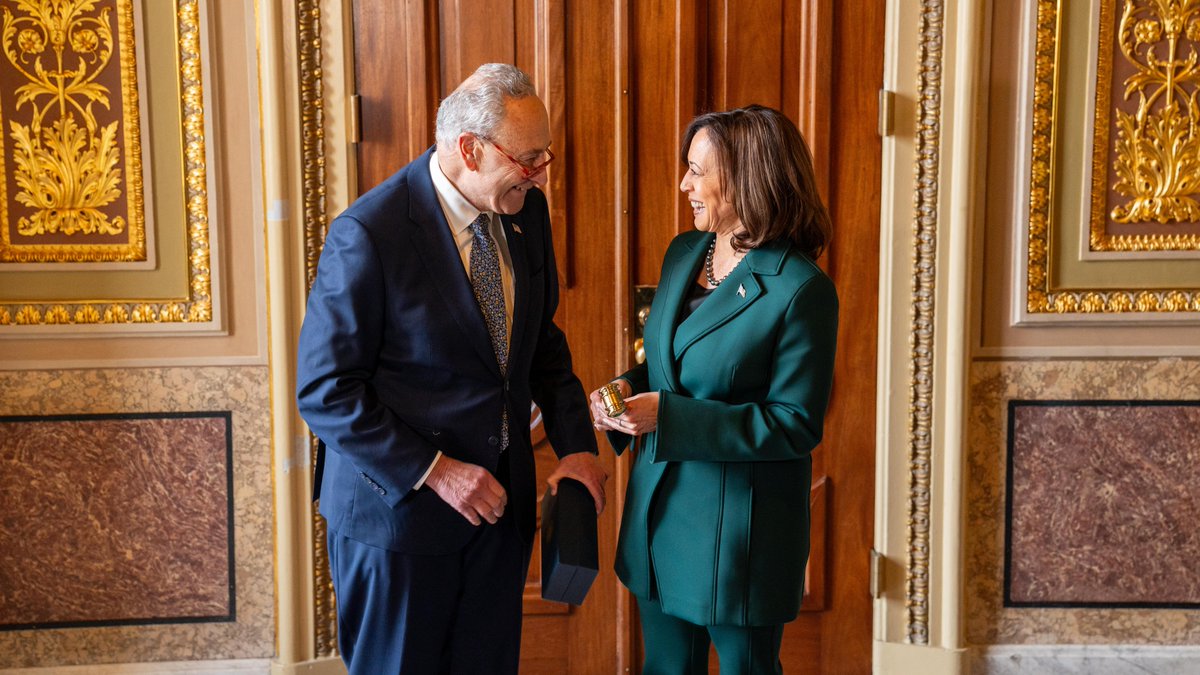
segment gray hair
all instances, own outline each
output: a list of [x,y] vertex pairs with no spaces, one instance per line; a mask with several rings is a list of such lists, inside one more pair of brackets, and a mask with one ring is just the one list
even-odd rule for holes
[[520,99],[537,93],[527,74],[512,65],[499,63],[488,63],[481,66],[454,91],[442,101],[437,111],[436,122],[436,139],[438,144],[450,146],[455,144],[460,133],[471,133],[484,138],[490,138],[505,115],[505,99]]

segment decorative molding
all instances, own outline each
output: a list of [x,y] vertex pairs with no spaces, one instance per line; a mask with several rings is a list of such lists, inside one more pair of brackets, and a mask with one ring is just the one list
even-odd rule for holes
[[[1099,4],[1099,33],[1097,54],[1090,224],[1087,243],[1090,251],[1200,251],[1200,234],[1194,231],[1169,234],[1108,234],[1108,218],[1127,223],[1150,222],[1182,224],[1194,223],[1200,214],[1195,156],[1200,146],[1196,131],[1182,131],[1196,128],[1197,112],[1189,103],[1188,88],[1196,91],[1196,82],[1184,55],[1184,41],[1194,44],[1196,14],[1200,6],[1137,4],[1132,0],[1124,0],[1119,36],[1114,40],[1115,0],[1102,0]],[[1123,128],[1116,141],[1117,184],[1112,187],[1132,199],[1108,213],[1110,150],[1114,57],[1113,48],[1118,45],[1135,74],[1125,79],[1126,101],[1137,91],[1140,102],[1134,114],[1116,109],[1117,125]],[[1153,47],[1162,45],[1164,36],[1168,40],[1166,58],[1159,60]],[[1143,62],[1135,61],[1138,46],[1150,44],[1149,51],[1142,54]],[[1171,82],[1177,74],[1181,76],[1178,83]]]
[[[4,77],[14,104],[2,112],[10,127],[0,134],[0,147],[9,139],[13,142],[0,167],[0,183],[10,167],[17,190],[6,197],[0,227],[0,261],[11,263],[40,262],[63,263],[143,261],[147,259],[137,55],[134,32],[144,30],[136,22],[132,0],[110,0],[101,6],[74,5],[58,13],[33,4],[17,4],[17,14],[6,12],[2,49],[7,60]],[[118,73],[119,86],[114,89],[103,84],[111,71]],[[115,37],[111,29],[110,13],[118,24]],[[14,235],[30,239],[14,241]]]
[[324,92],[321,66],[322,50],[320,0],[297,0],[297,32],[300,81],[301,131],[304,194],[305,269],[306,289],[310,289],[315,279],[317,264],[328,227],[326,207],[325,140]]
[[[297,0],[297,42],[300,78],[301,146],[304,190],[305,292],[310,291],[316,276],[317,265],[328,228],[326,205],[327,179],[326,174],[324,96],[322,66],[321,0]],[[337,655],[337,634],[336,605],[326,547],[326,523],[315,507],[312,512],[312,558],[313,570],[314,650],[317,657]],[[311,466],[316,466],[317,438],[311,432],[308,436]]]
[[184,168],[184,194],[186,223],[188,291],[187,296],[165,300],[151,299],[94,299],[75,302],[35,301],[0,303],[0,327],[21,327],[102,324],[108,326],[124,324],[206,324],[204,328],[214,328],[214,289],[216,283],[211,266],[214,244],[209,213],[209,189],[205,94],[203,84],[201,14],[201,0],[178,0],[176,16],[178,65]]
[[1056,172],[1055,160],[1058,90],[1061,64],[1060,51],[1063,31],[1061,13],[1063,0],[1037,0],[1035,57],[1032,108],[1033,117],[1029,177],[1029,209],[1025,309],[1030,314],[1110,314],[1200,312],[1200,289],[1092,289],[1086,288],[1052,289],[1050,268],[1053,257],[1051,240]]
[[916,134],[917,154],[915,190],[916,194],[911,325],[911,343],[909,431],[908,558],[906,583],[907,641],[913,644],[929,644],[929,593],[930,531],[934,332],[939,182],[944,8],[942,0],[923,0],[920,24],[920,68],[918,88],[920,95]]

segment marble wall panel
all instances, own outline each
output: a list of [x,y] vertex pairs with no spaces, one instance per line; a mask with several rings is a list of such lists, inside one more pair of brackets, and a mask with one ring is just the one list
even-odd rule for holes
[[[0,372],[0,416],[63,416],[230,411],[232,475],[222,491],[232,490],[234,615],[231,619],[190,623],[167,623],[12,630],[0,631],[0,669],[57,665],[270,658],[274,653],[274,602],[270,420],[270,392],[267,367],[231,367],[115,369]],[[22,511],[37,512],[47,502],[39,501],[20,505]],[[203,605],[191,599],[171,602],[176,609]],[[87,573],[76,564],[59,572],[65,575]],[[79,471],[95,473],[97,469],[80,466]],[[204,470],[213,470],[213,462],[207,462]]]
[[0,630],[34,627],[233,620],[234,614],[232,563],[231,452],[230,412],[198,412],[86,416],[0,417],[0,545]]
[[1005,602],[1007,606],[1091,606],[1200,607],[1200,495],[1195,486],[1200,485],[1200,402],[1013,400],[1008,405],[1008,449]]
[[[1200,400],[1200,359],[1165,358],[1137,360],[1045,361],[977,361],[972,364],[970,388],[971,396],[967,455],[965,545],[965,613],[967,642],[974,645],[1021,644],[1112,644],[1183,645],[1200,643],[1200,610],[1175,608],[1006,607],[1004,603],[1004,572],[1007,464],[1007,415],[1010,400]],[[1194,483],[1185,484],[1183,475],[1164,476],[1165,484],[1194,491]]]

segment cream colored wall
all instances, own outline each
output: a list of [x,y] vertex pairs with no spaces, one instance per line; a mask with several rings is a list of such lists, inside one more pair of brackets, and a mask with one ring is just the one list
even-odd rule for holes
[[[1016,325],[1014,308],[1025,300],[1021,269],[1025,244],[1023,229],[1028,220],[1030,105],[1032,0],[1025,0],[1016,6],[1020,11],[991,11],[989,67],[986,72],[987,105],[979,112],[986,116],[984,152],[979,157],[985,168],[987,195],[982,204],[986,226],[978,229],[981,251],[976,260],[980,270],[974,304],[975,317],[972,328],[976,356],[992,358],[1200,356],[1200,319],[1195,312],[1154,317],[1152,321],[1137,318],[1072,316],[1068,317],[1045,315],[1036,318],[1051,323]],[[1200,253],[1193,253],[1190,260],[1179,258],[1114,262],[1076,261],[1073,256],[1064,256],[1064,284],[1084,283],[1111,286],[1111,277],[1128,275],[1148,283],[1163,283],[1194,289],[1200,282]],[[1081,190],[1086,162],[1061,161],[1057,165],[1065,193]],[[1082,226],[1078,198],[1063,198],[1064,208],[1056,229],[1069,230],[1076,241]],[[1061,107],[1074,112],[1067,127],[1077,132],[1065,135],[1073,147],[1083,147],[1086,116],[1079,105]],[[1066,3],[1065,19],[1089,24],[1091,3]],[[1062,90],[1073,101],[1087,100],[1086,82],[1075,76]],[[1088,44],[1074,44],[1075,57],[1086,60]]]
[[1148,326],[1145,322],[1014,325],[1013,303],[1023,299],[1018,263],[1021,248],[1022,160],[1031,114],[1019,94],[1032,65],[1021,62],[1022,34],[1031,28],[1033,0],[1016,3],[950,3],[937,0],[891,0],[883,86],[896,93],[894,136],[885,139],[881,263],[876,549],[884,556],[882,587],[875,614],[875,672],[884,673],[1122,672],[1133,665],[1151,672],[1181,672],[1200,661],[1194,647],[1198,612],[1174,610],[1003,609],[999,579],[1003,568],[1005,402],[1012,398],[1198,398],[1195,383],[1200,326],[1195,314]]
[[[267,209],[267,264],[269,273],[271,388],[285,394],[272,400],[276,530],[275,547],[278,618],[276,657],[272,665],[272,673],[345,673],[328,629],[335,621],[327,579],[321,588],[313,566],[326,560],[311,501],[311,449],[308,433],[298,416],[293,398],[295,349],[306,296],[306,238],[315,237],[333,215],[347,207],[354,189],[354,154],[349,138],[349,94],[352,88],[352,66],[346,61],[350,52],[350,0],[308,0],[284,4],[263,0],[257,3],[263,134],[264,203]],[[302,46],[298,33],[302,22],[308,34]]]
[[[98,335],[103,326],[82,326],[51,332],[35,329],[25,338],[21,330],[10,330],[0,334],[0,368],[12,370],[51,368],[134,368],[149,365],[267,365],[266,312],[261,165],[256,64],[253,2],[206,2],[208,32],[201,46],[208,58],[203,71],[210,150],[208,215],[216,230],[212,235],[216,255],[215,286],[225,320],[209,335],[191,337],[185,325],[141,326],[142,332]],[[161,223],[163,228],[179,226],[182,208],[173,221]],[[178,111],[178,91],[173,101],[168,97],[172,110]],[[169,73],[158,81],[173,86]],[[163,69],[169,62],[151,64],[156,69]],[[180,172],[161,168],[164,175]],[[86,279],[75,279],[73,284],[87,283]]]
[[[1016,326],[1011,304],[1023,302],[1024,292],[1020,272],[1024,222],[1028,207],[1029,100],[1028,85],[1032,2],[1025,2],[1025,12],[993,11],[987,113],[986,201],[976,291],[972,300],[975,325],[971,371],[966,561],[968,641],[972,645],[1023,644],[1106,644],[1193,645],[1200,636],[1200,611],[1113,609],[1018,609],[1002,607],[1006,401],[1013,399],[1157,399],[1196,400],[1200,395],[1196,387],[1200,344],[1200,317],[1195,313],[1145,317],[1048,317],[1053,323]],[[1173,275],[1172,282],[1187,289],[1200,284],[1199,252],[1189,262],[1174,258],[1168,271],[1164,262],[1140,261],[1125,264],[1142,266],[1120,273],[1142,280],[1136,270]],[[1087,3],[1064,3],[1062,20],[1088,27],[1094,18]],[[1082,183],[1082,166],[1062,161],[1064,194]],[[1064,209],[1060,225],[1080,230],[1078,199],[1062,197],[1072,208]],[[1084,78],[1073,77],[1063,91],[1072,101],[1087,100]],[[1078,56],[1086,55],[1088,44],[1080,44],[1078,29],[1067,48]],[[1079,135],[1086,124],[1068,124]],[[1074,108],[1063,102],[1060,112]]]
[[[34,672],[49,672],[68,664],[111,664],[87,672],[228,672],[254,669],[266,673],[276,652],[276,599],[273,557],[272,398],[290,398],[290,392],[272,391],[269,377],[265,237],[256,40],[256,7],[251,0],[207,2],[202,13],[206,110],[210,150],[208,204],[219,256],[219,290],[225,319],[217,331],[198,336],[160,325],[160,332],[98,336],[92,327],[24,337],[9,332],[0,338],[0,415],[18,415],[233,410],[233,490],[237,620],[230,622],[0,632],[0,673],[10,668],[40,668]],[[220,662],[213,671],[202,665],[182,666],[181,662]],[[171,64],[156,61],[152,66],[159,70]],[[164,662],[153,667],[126,664]]]
[[963,405],[967,361],[966,294],[970,274],[968,223],[976,210],[977,172],[971,160],[975,152],[981,37],[987,14],[976,3],[890,1],[883,87],[895,93],[894,135],[884,139],[881,245],[876,549],[883,557],[882,591],[875,604],[875,671],[883,673],[963,673],[967,667],[961,617]]

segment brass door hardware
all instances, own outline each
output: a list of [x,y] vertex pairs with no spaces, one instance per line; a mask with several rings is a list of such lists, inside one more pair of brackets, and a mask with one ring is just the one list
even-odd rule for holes
[[644,337],[643,333],[648,319],[656,287],[652,285],[636,285],[634,289],[634,317],[635,315],[633,348],[635,362],[640,364],[645,362]]

